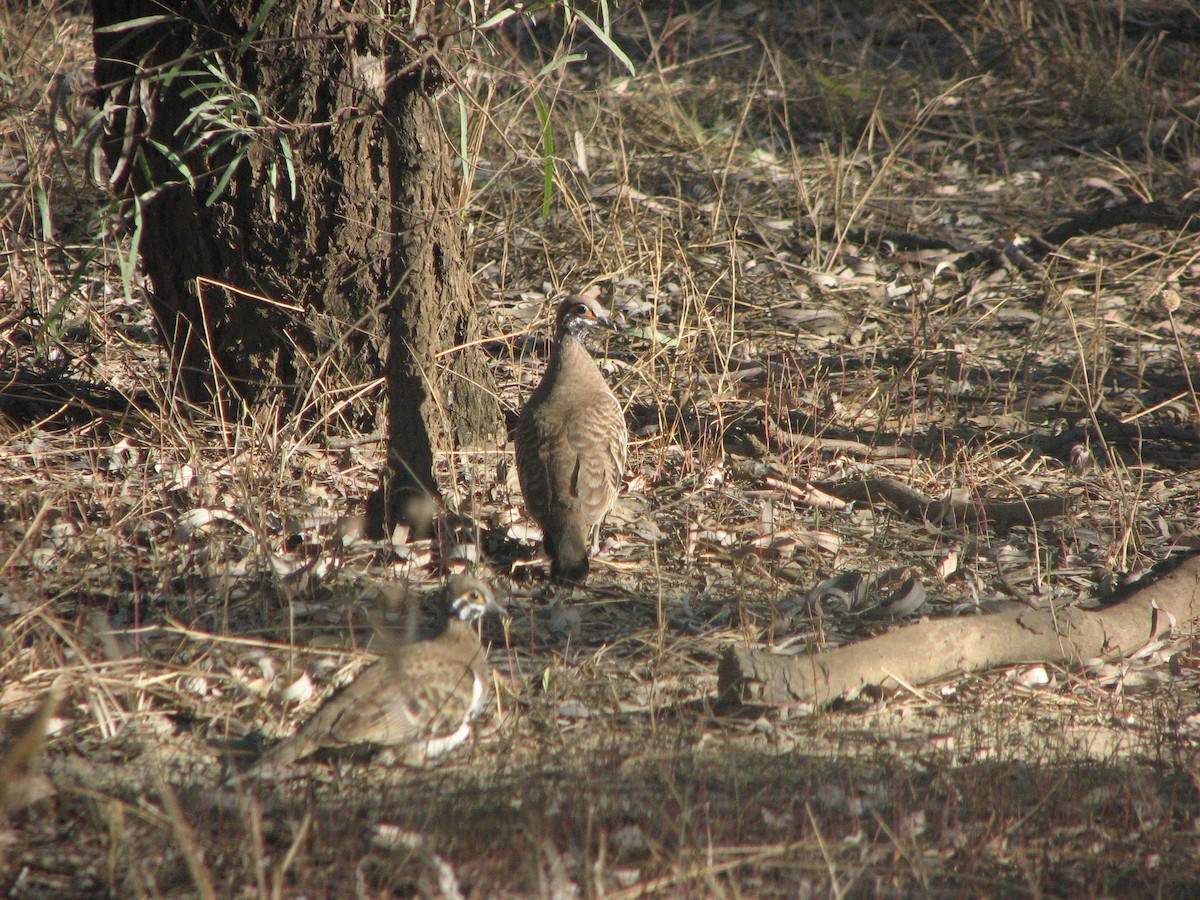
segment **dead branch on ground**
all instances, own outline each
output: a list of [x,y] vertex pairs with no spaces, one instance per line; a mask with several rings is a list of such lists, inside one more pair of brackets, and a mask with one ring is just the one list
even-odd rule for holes
[[821,704],[871,688],[885,689],[926,682],[957,673],[977,671],[1018,663],[1074,664],[1091,657],[1117,658],[1135,652],[1168,627],[1181,627],[1200,616],[1200,555],[1189,557],[1167,575],[1118,602],[1097,610],[1063,609],[1015,611],[975,617],[928,620],[851,645],[819,653],[791,656],[732,646],[725,650],[718,668],[720,696],[737,695],[743,700],[781,706]]

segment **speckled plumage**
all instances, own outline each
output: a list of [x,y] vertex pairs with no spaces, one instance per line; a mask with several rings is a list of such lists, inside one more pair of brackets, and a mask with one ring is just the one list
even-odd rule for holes
[[468,737],[472,721],[486,706],[491,694],[486,655],[473,624],[487,612],[502,611],[489,586],[473,578],[460,576],[451,579],[438,598],[431,638],[398,646],[329,699],[296,732],[266,753],[247,773],[251,777],[279,777],[289,774],[293,764],[321,750],[367,745],[392,748],[403,762],[416,766],[446,754]]
[[594,533],[591,549],[596,549],[599,525],[615,501],[622,481],[627,451],[627,432],[623,411],[582,342],[582,335],[595,325],[610,325],[606,310],[593,300],[573,297],[560,303],[550,362],[540,384],[531,395],[520,416],[515,433],[516,460],[519,479],[527,510],[542,528],[545,549],[551,560],[551,576],[557,580],[583,582],[588,574],[589,535]]

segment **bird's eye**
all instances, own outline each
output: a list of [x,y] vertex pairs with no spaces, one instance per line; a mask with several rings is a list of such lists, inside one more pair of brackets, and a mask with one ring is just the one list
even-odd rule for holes
[[583,317],[591,317],[594,315],[590,307],[582,303],[578,303],[574,309],[574,314]]

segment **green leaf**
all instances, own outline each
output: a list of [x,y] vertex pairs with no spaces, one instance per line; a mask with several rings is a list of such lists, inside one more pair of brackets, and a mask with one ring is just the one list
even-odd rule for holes
[[67,305],[75,296],[82,295],[82,286],[92,284],[91,267],[101,255],[97,248],[83,254],[79,261],[71,271],[68,281],[60,297],[48,312],[42,324],[34,334],[35,343],[47,337],[56,341],[61,333],[65,317],[64,312]]
[[591,18],[577,8],[573,8],[572,13],[584,23],[617,59],[625,65],[631,75],[636,75],[636,69],[629,57],[613,40],[608,31],[600,26]]
[[268,193],[268,204],[270,217],[272,222],[278,222],[278,209],[277,205],[279,168],[276,160],[272,160],[268,167],[270,187]]
[[235,172],[240,166],[245,157],[245,149],[241,148],[238,154],[225,168],[219,181],[205,200],[205,206],[211,207],[223,194]]
[[678,338],[664,333],[648,326],[640,326],[626,330],[624,333],[634,337],[641,338],[666,347],[676,347],[680,344]]
[[276,5],[276,0],[266,0],[256,15],[239,45],[238,54],[240,56],[244,54],[258,34],[266,17]]
[[34,192],[41,221],[40,225],[43,240],[49,244],[54,242],[53,227],[53,222],[48,195],[47,195],[43,184],[39,182],[35,186]]
[[279,135],[279,141],[284,158],[288,177],[291,188],[290,195],[290,199],[294,202],[297,198],[297,182],[292,151],[292,149],[286,135]]
[[511,7],[502,9],[475,27],[481,31],[494,27],[502,23],[508,19],[519,14],[519,12]]
[[194,176],[186,162],[172,149],[161,143],[152,139],[147,139],[146,144],[155,149],[165,157],[183,177],[191,189],[195,190],[196,184]]
[[586,60],[589,56],[585,51],[580,53],[570,54],[555,58],[545,66],[538,73],[538,77],[546,75],[569,64],[580,61]]
[[169,15],[155,15],[131,19],[94,29],[94,34],[116,34],[153,25],[177,21],[177,17]]
[[143,231],[143,222],[140,198],[134,198],[133,211],[134,225],[127,255],[118,254],[118,260],[125,299],[132,301],[132,290]]

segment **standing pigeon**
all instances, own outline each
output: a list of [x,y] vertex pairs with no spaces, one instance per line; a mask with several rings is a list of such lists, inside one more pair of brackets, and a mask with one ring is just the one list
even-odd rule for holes
[[522,411],[515,432],[517,471],[527,510],[542,528],[545,549],[551,561],[551,576],[554,580],[583,583],[589,571],[589,534],[593,554],[598,547],[599,525],[613,504],[620,487],[626,459],[628,435],[622,409],[584,345],[582,336],[596,326],[614,327],[605,309],[593,299],[577,297],[564,300],[558,308],[554,341],[548,368]]

